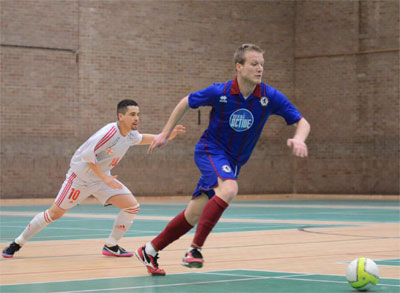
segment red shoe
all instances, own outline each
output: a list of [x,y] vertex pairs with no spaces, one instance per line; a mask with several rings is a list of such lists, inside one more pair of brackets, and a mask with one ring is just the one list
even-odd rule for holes
[[166,274],[164,270],[160,268],[159,267],[157,262],[158,256],[158,252],[154,257],[148,254],[146,254],[145,250],[145,246],[143,246],[135,251],[135,255],[138,259],[140,261],[145,265],[149,273],[154,276],[163,276]]
[[204,262],[203,257],[199,249],[195,248],[188,252],[186,253],[184,258],[183,259],[181,264],[184,266],[191,268],[200,268],[202,267]]

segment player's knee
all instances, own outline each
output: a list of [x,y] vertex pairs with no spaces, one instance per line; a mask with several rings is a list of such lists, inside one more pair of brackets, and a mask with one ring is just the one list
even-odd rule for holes
[[47,211],[47,212],[50,217],[52,221],[56,220],[62,217],[67,211],[66,209],[63,209],[59,207],[54,203],[53,204]]
[[61,210],[57,210],[51,209],[47,211],[49,212],[48,213],[51,218],[52,221],[56,220],[62,217],[65,213],[65,211]]
[[140,209],[140,204],[136,203],[136,204],[130,207],[122,209],[122,211],[127,212],[125,213],[136,214]]
[[238,187],[235,181],[230,184],[226,184],[223,189],[222,192],[221,196],[229,202],[233,200],[236,196],[238,192]]
[[135,205],[127,208],[121,209],[121,214],[125,217],[127,221],[133,221],[133,219],[139,211],[140,210],[140,206],[138,203]]
[[199,220],[201,215],[201,212],[197,213],[198,212],[189,212],[185,211],[185,218],[188,223],[193,226],[195,226]]

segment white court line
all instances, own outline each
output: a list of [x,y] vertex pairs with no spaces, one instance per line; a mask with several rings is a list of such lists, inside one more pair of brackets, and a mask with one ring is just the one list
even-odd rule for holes
[[[109,231],[112,229],[105,229],[87,228],[69,227],[54,227],[48,226],[47,225],[46,230],[75,230],[92,231]],[[21,226],[5,225],[1,227],[4,228],[25,228],[26,226],[27,225]]]
[[[91,228],[87,228],[69,227],[56,227],[48,226],[47,225],[46,230],[59,230],[57,231],[64,230],[69,230],[92,231],[105,231],[109,232],[111,229],[112,228],[107,229]],[[158,233],[161,231],[141,230],[135,229],[130,232],[145,232]],[[5,225],[1,227],[4,228],[25,228],[26,226],[27,225],[21,226]]]
[[[258,278],[263,276],[251,275],[233,274],[222,273],[212,272],[198,272],[198,274],[205,274],[216,275],[229,276],[248,277]],[[267,277],[270,278],[286,278],[302,276],[311,276],[316,274],[305,274],[301,273],[299,274],[295,274],[286,276],[278,277]],[[260,271],[262,272],[266,272],[271,273],[271,271]],[[236,271],[238,270],[234,270],[232,271]],[[288,274],[290,274],[289,272]]]
[[[28,283],[18,283],[14,284],[0,285],[0,287],[9,286],[22,285],[41,284],[45,284],[64,283],[76,282],[87,281],[94,281],[105,280],[118,279],[135,278],[148,277],[149,275],[145,276],[140,276],[122,277],[118,278],[118,277],[95,278],[83,279],[70,280],[60,281],[40,282]],[[178,275],[193,274],[192,272],[188,272],[186,273],[182,273],[168,274],[168,276]]]
[[[30,242],[50,241],[63,239],[68,238],[67,240],[87,240],[94,239],[103,238],[107,236],[107,234],[95,234],[85,235],[88,237],[92,237],[90,238],[81,238],[80,235],[74,234],[63,234],[65,235],[60,235],[42,236],[34,237],[36,238]],[[8,243],[8,242],[13,240],[15,238],[10,238],[2,237],[4,238],[0,238],[0,243]],[[138,235],[132,234],[127,234],[129,233],[125,234],[125,237],[140,237],[145,236],[147,235],[136,236]],[[148,234],[155,235],[152,233],[157,233],[160,231],[154,232],[143,231],[142,234]],[[110,230],[107,231],[111,231],[111,228]]]
[[[164,287],[180,286],[191,285],[196,285],[217,283],[230,282],[236,282],[256,280],[269,279],[282,279],[289,278],[295,276],[306,276],[306,274],[298,274],[300,275],[281,276],[269,277],[265,277],[246,275],[242,275],[248,278],[238,279],[232,279],[213,281],[209,281],[186,283],[180,283],[160,285],[155,285],[151,286],[147,285],[146,286],[126,287],[117,288],[97,289],[84,290],[64,291],[54,291],[52,292],[63,293],[86,292],[99,292],[112,291],[134,289],[159,288]],[[197,274],[210,274],[232,276],[242,276],[240,275],[232,274],[228,274],[208,272],[200,272]],[[177,275],[192,274],[190,273],[182,273],[178,274],[170,274],[173,275]],[[73,281],[63,281],[66,282],[70,282],[85,281],[87,280],[77,280]],[[4,285],[9,286],[19,285],[19,284],[14,284],[10,285]],[[103,280],[101,279],[87,279],[90,280]],[[142,276],[137,276],[134,278],[140,277],[144,277]],[[40,284],[44,284],[48,282],[43,282],[44,283],[40,283]],[[57,282],[50,282],[53,283],[59,283]],[[31,283],[34,284],[39,284],[39,283]],[[229,271],[235,271],[234,269]],[[26,284],[21,284],[22,285],[28,285]],[[267,270],[263,272],[268,272]]]
[[289,276],[284,276],[280,277],[255,277],[239,279],[232,279],[213,281],[194,282],[190,283],[179,283],[171,284],[146,286],[126,287],[117,288],[103,289],[84,290],[72,291],[55,291],[53,292],[62,293],[86,292],[94,292],[115,291],[119,290],[136,289],[158,288],[165,287],[172,287],[179,286],[194,285],[222,283],[233,282],[250,281],[254,280],[271,279],[277,279],[286,278]]
[[[231,276],[250,277],[250,278],[231,280],[233,279],[214,281],[201,282],[189,283],[181,283],[160,285],[148,286],[124,287],[119,288],[99,289],[88,290],[68,291],[52,291],[55,293],[93,292],[118,290],[137,289],[150,288],[163,287],[176,286],[191,285],[206,284],[226,282],[245,281],[268,279],[290,279],[311,282],[336,283],[341,283],[348,284],[344,281],[313,280],[309,279],[296,278],[292,278],[299,276],[318,276],[316,275],[324,276],[326,275],[306,273],[302,273],[283,276],[267,277],[256,276],[236,274],[230,274],[218,273],[218,271],[212,272],[204,272],[190,273],[192,272],[169,274],[168,276],[184,275],[191,274],[198,274],[221,275]],[[100,280],[118,279],[120,278],[111,277],[109,278],[97,278],[77,280],[47,282],[23,283],[4,285],[0,285],[0,287],[23,285],[36,284],[66,283],[73,282]],[[272,271],[241,269],[233,269],[229,270],[224,270],[225,272],[234,271],[252,271],[270,273],[281,273],[290,274],[292,273],[277,271]],[[393,287],[400,287],[400,285],[383,284],[379,284],[376,286],[386,287],[384,286]],[[147,276],[132,276],[131,278],[141,278]],[[328,274],[330,276],[342,276],[338,275]],[[391,278],[384,278],[391,280],[398,280]]]
[[[170,287],[192,285],[211,284],[227,282],[237,282],[258,280],[269,279],[284,279],[297,280],[309,282],[331,283],[344,284],[349,283],[345,281],[336,281],[320,280],[316,280],[297,278],[290,278],[297,275],[292,275],[290,276],[286,276],[264,277],[255,277],[239,279],[232,279],[213,281],[208,281],[188,283],[178,283],[172,284],[145,286],[127,287],[104,289],[83,290],[71,291],[53,291],[59,293],[65,293],[88,292],[98,292],[113,291],[133,289],[146,289],[155,288]],[[377,285],[379,286],[400,287],[399,285],[391,285],[386,284],[382,285]],[[305,274],[301,274],[300,276],[305,276]],[[208,274],[213,274],[212,272]],[[217,274],[219,273],[214,273]]]
[[229,206],[234,207],[232,206],[241,207],[268,207],[275,208],[273,207],[290,208],[310,208],[319,209],[323,208],[332,209],[352,209],[361,210],[363,209],[368,210],[372,209],[373,210],[400,210],[400,206],[395,207],[383,206],[359,206],[353,205],[355,206],[347,205],[314,205],[298,204],[300,205],[295,204],[291,205],[279,204],[276,205],[272,204],[247,204],[237,203],[233,203]]

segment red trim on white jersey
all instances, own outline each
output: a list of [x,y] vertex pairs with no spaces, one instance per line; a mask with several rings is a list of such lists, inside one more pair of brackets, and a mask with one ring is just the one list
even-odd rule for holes
[[58,206],[60,206],[69,190],[71,188],[73,181],[76,177],[76,174],[74,173],[72,173],[68,179],[68,181],[63,190],[59,198],[56,202],[55,204]]
[[117,131],[115,127],[112,127],[100,141],[99,141],[95,147],[94,151],[96,151],[107,142],[117,133]]

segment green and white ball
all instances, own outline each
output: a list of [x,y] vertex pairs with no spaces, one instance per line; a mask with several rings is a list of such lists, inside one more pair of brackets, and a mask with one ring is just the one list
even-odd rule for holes
[[365,291],[369,289],[377,284],[379,280],[379,271],[378,267],[375,262],[368,258],[362,257],[352,261],[349,265],[347,269],[346,276],[347,280],[352,287],[360,291]]

